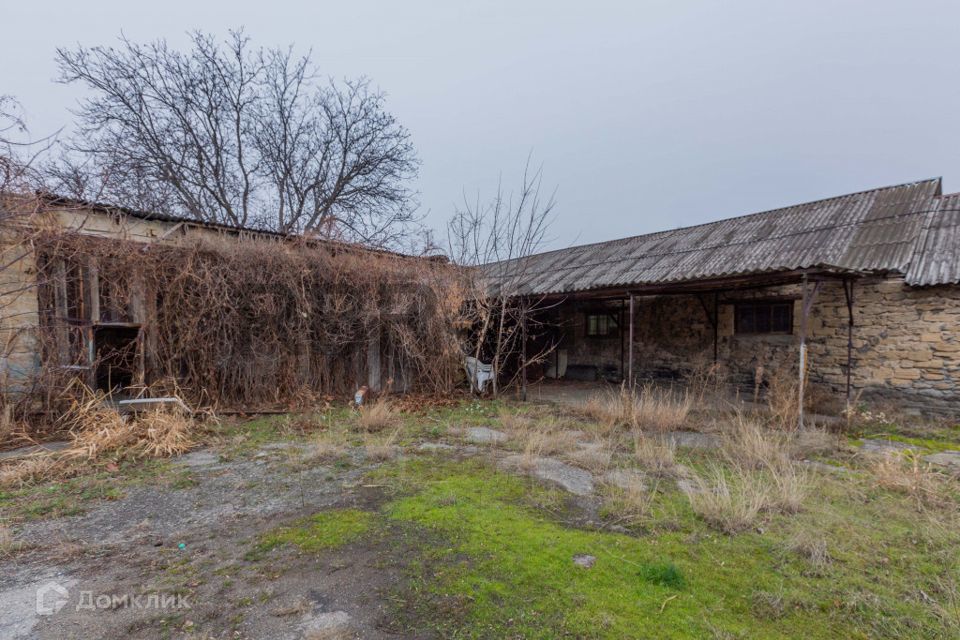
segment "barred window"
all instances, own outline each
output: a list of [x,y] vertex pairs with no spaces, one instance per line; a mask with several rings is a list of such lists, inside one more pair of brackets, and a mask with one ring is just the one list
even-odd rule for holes
[[612,337],[618,335],[619,327],[617,319],[615,315],[607,313],[586,313],[586,335],[589,337]]
[[735,308],[735,334],[793,334],[793,301],[758,301],[746,303],[736,303]]

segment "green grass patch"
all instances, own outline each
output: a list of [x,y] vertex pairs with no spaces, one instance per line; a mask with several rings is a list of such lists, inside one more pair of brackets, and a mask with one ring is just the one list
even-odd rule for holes
[[268,551],[284,545],[294,545],[306,552],[318,552],[342,546],[360,539],[373,527],[377,516],[372,513],[356,509],[337,509],[318,513],[288,526],[282,527],[261,537],[255,548],[251,559],[255,559]]
[[[411,568],[413,586],[402,596],[403,608],[412,610],[410,625],[429,625],[442,637],[471,638],[623,638],[628,637],[675,638],[745,637],[756,638],[946,638],[945,625],[913,595],[917,588],[930,589],[945,575],[943,563],[957,536],[921,541],[911,524],[917,522],[906,501],[879,494],[874,504],[863,505],[864,496],[855,491],[850,496],[838,482],[823,488],[824,507],[798,516],[768,516],[760,530],[728,536],[711,531],[692,513],[684,496],[671,489],[658,496],[646,537],[638,537],[571,527],[563,495],[522,478],[502,473],[480,462],[441,463],[413,459],[373,471],[374,481],[392,485],[398,494],[383,509],[392,521],[424,528],[426,541]],[[789,540],[798,528],[830,537],[831,566],[814,572],[801,553],[790,551]],[[594,567],[587,569],[572,564],[578,553],[596,556]]]
[[639,575],[649,583],[679,590],[683,589],[686,584],[685,578],[679,568],[674,564],[670,562],[661,562],[657,563],[652,563],[641,568]]

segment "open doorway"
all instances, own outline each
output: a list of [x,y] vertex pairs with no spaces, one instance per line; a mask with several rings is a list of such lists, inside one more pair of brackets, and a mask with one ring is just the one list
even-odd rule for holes
[[121,394],[137,380],[140,367],[140,325],[95,325],[93,332],[95,360],[95,385],[98,390],[115,395]]

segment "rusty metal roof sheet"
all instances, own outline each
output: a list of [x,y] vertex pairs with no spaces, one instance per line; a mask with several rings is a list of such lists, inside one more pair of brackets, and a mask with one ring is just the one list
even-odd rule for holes
[[[495,283],[511,282],[512,295],[564,293],[641,285],[676,283],[743,275],[823,268],[848,271],[905,274],[909,284],[937,284],[960,281],[960,220],[958,196],[941,197],[941,180],[937,178],[865,191],[700,225],[547,252],[523,258],[486,265],[484,269]],[[929,256],[917,258],[920,245],[931,247]]]

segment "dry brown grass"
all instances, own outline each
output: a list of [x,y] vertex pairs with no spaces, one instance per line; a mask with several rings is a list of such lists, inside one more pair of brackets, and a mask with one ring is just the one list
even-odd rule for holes
[[766,400],[773,418],[781,429],[793,429],[798,426],[799,416],[798,406],[799,384],[796,374],[777,369],[768,378],[768,385],[766,393]]
[[367,435],[364,439],[364,448],[366,456],[370,461],[383,462],[391,460],[397,457],[399,450],[397,443],[399,439],[401,431],[399,428],[384,437],[380,437]]
[[184,453],[196,444],[191,435],[194,425],[188,417],[178,412],[157,410],[148,412],[137,417],[136,422],[141,433],[138,450],[143,455],[150,457],[167,457]]
[[769,429],[759,422],[748,417],[741,413],[737,413],[728,421],[722,425],[721,437],[722,439],[721,452],[726,459],[735,464],[755,469],[759,469],[774,464],[779,464],[782,458],[787,455],[789,438],[786,433]]
[[792,456],[796,459],[805,459],[814,456],[832,454],[842,447],[844,438],[840,434],[831,432],[820,428],[809,427],[795,433],[791,440],[790,447]]
[[361,406],[359,409],[358,426],[364,431],[370,433],[382,431],[393,426],[396,422],[398,418],[398,414],[394,409],[389,401],[383,398],[379,398],[367,405]]
[[817,531],[807,528],[803,528],[787,540],[784,546],[788,551],[801,557],[809,563],[813,575],[824,575],[832,560],[825,537]]
[[622,409],[619,403],[619,397],[608,394],[606,395],[595,395],[590,397],[580,408],[580,413],[585,417],[594,422],[600,432],[608,432],[621,423],[623,415]]
[[936,587],[937,595],[932,603],[934,612],[943,623],[946,631],[953,634],[949,637],[960,637],[960,585],[955,578],[950,577],[946,579],[938,579]]
[[[558,456],[575,459],[584,449],[580,442],[587,436],[576,423],[562,417],[552,415],[534,416],[518,416],[512,413],[501,412],[500,424],[510,435],[510,440],[520,444],[521,448],[520,466],[528,471],[535,467],[538,458],[545,456]],[[609,460],[609,453],[605,459]]]
[[795,513],[801,510],[811,487],[810,473],[794,464],[786,455],[764,461],[762,468],[734,463],[726,465],[715,463],[710,467],[705,477],[693,472],[684,488],[694,511],[712,526],[728,533],[736,533],[752,526],[760,514],[765,511],[778,511],[782,513]]
[[632,392],[623,384],[618,392],[595,396],[589,399],[582,409],[583,414],[609,429],[616,426],[649,429],[663,432],[680,428],[684,425],[693,405],[692,396],[686,391],[678,391],[661,389],[652,385],[645,386],[638,392]]
[[810,490],[811,484],[809,471],[795,464],[787,458],[783,458],[777,462],[773,462],[766,467],[767,475],[770,480],[770,502],[769,507],[785,513],[795,513],[801,511],[805,500]]
[[874,461],[870,467],[876,486],[914,498],[918,507],[927,506],[942,506],[950,502],[944,477],[940,474],[931,471],[918,455],[911,451],[900,453],[891,452]]
[[[799,511],[810,489],[811,479],[808,471],[793,463],[792,458],[797,452],[797,446],[800,436],[796,433],[766,428],[763,424],[738,413],[727,424],[722,433],[721,454],[741,476],[751,472],[763,472],[768,485],[768,508],[790,513]],[[813,448],[822,442],[822,434],[808,436],[807,448]]]
[[71,430],[72,445],[62,453],[67,458],[94,460],[108,454],[121,456],[130,455],[137,457],[166,457],[184,453],[195,445],[191,435],[194,425],[189,418],[181,414],[163,411],[154,411],[126,419],[110,409],[98,409],[88,414],[89,421]]
[[59,465],[55,457],[47,453],[40,453],[3,463],[0,467],[0,487],[19,487],[51,477],[64,470],[63,465]]
[[675,455],[676,451],[676,444],[672,439],[655,436],[650,436],[638,431],[634,435],[634,456],[642,469],[651,474],[659,476],[673,475],[677,468]]
[[617,516],[620,520],[635,524],[642,522],[649,516],[657,494],[658,484],[648,488],[639,478],[636,482],[629,483],[624,487],[606,485],[605,492],[607,496],[604,502],[604,509],[609,513]]
[[5,523],[0,523],[0,556],[9,554],[15,551],[18,545],[14,538],[12,530]]
[[565,456],[571,462],[596,474],[601,474],[610,469],[613,461],[614,455],[618,448],[618,439],[612,435],[607,437],[600,437],[593,441],[579,445],[574,449],[568,452]]
[[498,412],[498,418],[500,427],[508,431],[521,432],[525,431],[532,426],[533,421],[531,417],[502,407]]
[[94,460],[104,455],[143,457],[165,457],[184,453],[195,445],[192,434],[196,425],[189,415],[181,408],[158,409],[138,414],[122,415],[115,409],[107,405],[105,395],[84,389],[81,399],[75,401],[60,419],[60,426],[70,432],[72,445],[61,454],[64,459],[77,459]]
[[702,354],[691,362],[689,371],[685,377],[688,390],[698,405],[702,405],[709,400],[718,400],[723,399],[729,379],[729,373],[724,363],[716,362]]
[[329,462],[337,459],[345,455],[349,449],[346,435],[339,431],[334,431],[321,431],[314,439],[312,445],[305,454],[304,458],[304,462]]
[[713,464],[703,476],[693,472],[688,481],[690,485],[684,485],[683,489],[689,500],[692,509],[711,526],[729,534],[739,533],[753,526],[763,510],[767,508],[771,502],[769,489],[760,474],[747,469],[735,468],[729,475],[721,465]]

